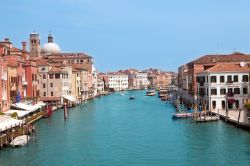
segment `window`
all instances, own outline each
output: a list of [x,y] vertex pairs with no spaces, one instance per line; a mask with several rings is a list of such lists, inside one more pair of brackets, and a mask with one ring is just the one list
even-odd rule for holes
[[55,79],[60,79],[60,74],[55,74]]
[[49,79],[54,79],[54,74],[49,74]]
[[46,74],[43,74],[43,79],[46,79]]
[[43,84],[43,88],[46,88],[46,84],[44,82]]
[[34,81],[35,77],[34,78],[34,74],[32,74],[32,81]]
[[243,94],[248,94],[248,88],[244,87],[246,88],[243,88]]
[[239,107],[239,100],[235,100],[235,105],[238,110]]
[[225,81],[225,80],[224,76],[220,76],[220,83],[224,83]]
[[44,67],[40,70],[45,71],[45,68]]
[[53,83],[50,83],[50,87],[53,87]]
[[240,94],[240,88],[234,88],[234,94]]
[[53,91],[51,91],[51,96],[53,96]]
[[238,82],[238,75],[234,75],[234,82]]
[[217,82],[216,77],[217,76],[211,76],[211,83],[216,83]]
[[46,92],[44,92],[43,96],[45,97],[46,96]]
[[227,81],[228,83],[232,83],[232,76],[230,75],[227,76]]
[[225,101],[223,101],[225,100],[221,101],[222,107],[222,109],[225,109],[226,105],[225,106]]
[[232,88],[228,88],[228,94],[233,94],[233,89]]
[[225,88],[221,88],[220,91],[220,95],[225,95],[226,93],[226,89]]
[[217,95],[217,89],[211,89],[211,95]]
[[212,101],[212,106],[214,110],[216,107],[216,101]]
[[243,75],[243,82],[248,82],[248,75]]

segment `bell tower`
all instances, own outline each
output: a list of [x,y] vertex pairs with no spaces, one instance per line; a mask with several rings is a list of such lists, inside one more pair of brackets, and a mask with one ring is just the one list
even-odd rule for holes
[[41,53],[40,39],[39,34],[34,31],[34,32],[30,34],[29,42],[30,56],[31,57],[33,58],[40,57]]

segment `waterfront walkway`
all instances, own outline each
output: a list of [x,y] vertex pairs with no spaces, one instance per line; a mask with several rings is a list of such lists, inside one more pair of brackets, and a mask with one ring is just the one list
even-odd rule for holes
[[245,114],[244,110],[240,111],[236,110],[228,110],[228,115],[227,117],[226,110],[212,110],[212,112],[220,116],[221,118],[226,119],[229,121],[238,124],[236,123],[244,124],[245,122],[245,118],[244,120],[245,115],[243,114]]

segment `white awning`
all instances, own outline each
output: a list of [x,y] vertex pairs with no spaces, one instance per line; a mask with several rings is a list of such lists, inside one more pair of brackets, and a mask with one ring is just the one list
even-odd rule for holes
[[11,116],[15,111],[17,113],[19,118],[21,118],[29,114],[31,111],[17,110],[10,110],[3,113],[6,113],[4,114]]
[[73,96],[67,95],[63,95],[62,97],[70,101],[75,102],[77,101]]
[[11,118],[10,116],[3,115],[1,116],[0,117],[0,132],[4,131],[9,129],[20,125],[24,123],[22,120],[19,120]]
[[24,110],[31,111],[32,112],[37,110],[42,106],[36,105],[28,105],[24,103],[18,103],[10,105],[16,108],[18,108]]
[[34,106],[38,106],[42,107],[46,106],[46,103],[45,103],[41,101],[41,102],[38,103]]

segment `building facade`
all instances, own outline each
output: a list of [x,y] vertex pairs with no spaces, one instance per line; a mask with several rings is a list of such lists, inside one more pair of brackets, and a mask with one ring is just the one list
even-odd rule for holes
[[116,91],[127,90],[128,88],[128,75],[127,75],[123,73],[109,73],[108,75],[109,89]]

